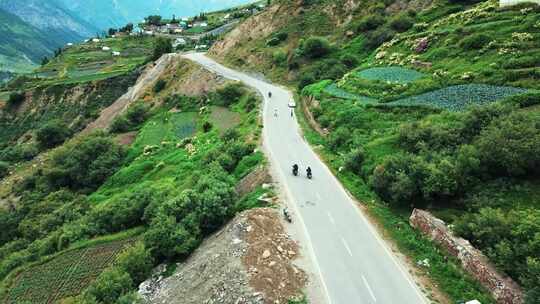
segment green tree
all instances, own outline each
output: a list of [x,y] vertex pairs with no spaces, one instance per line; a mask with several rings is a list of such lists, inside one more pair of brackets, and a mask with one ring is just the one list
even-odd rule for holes
[[165,54],[172,53],[173,51],[172,43],[170,39],[161,37],[156,40],[156,41],[152,58],[153,61],[158,60],[161,56]]
[[114,267],[106,270],[102,273],[100,275],[88,288],[85,295],[87,298],[94,299],[100,303],[114,303],[124,295],[130,292],[134,285],[132,280],[127,272],[117,267]]
[[304,43],[302,47],[303,54],[307,57],[313,59],[320,58],[330,53],[331,49],[330,43],[325,39],[321,37],[309,37]]
[[117,260],[117,265],[129,274],[136,286],[137,285],[147,279],[151,272],[153,267],[153,258],[142,242],[138,242],[133,246],[128,249],[119,256]]
[[49,149],[57,146],[61,144],[71,135],[71,131],[68,126],[64,123],[58,120],[54,120],[49,122],[42,127],[37,130],[36,135],[36,139],[39,145],[43,149]]

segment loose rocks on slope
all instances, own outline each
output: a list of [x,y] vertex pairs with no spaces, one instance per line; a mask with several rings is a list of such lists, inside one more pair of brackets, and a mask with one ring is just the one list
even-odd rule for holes
[[265,304],[286,303],[291,298],[300,296],[307,281],[305,273],[294,265],[293,260],[298,256],[298,246],[285,233],[277,210],[266,208],[247,211],[239,215],[223,229],[205,241],[197,251],[185,262],[179,264],[174,274],[167,278],[160,276],[164,269],[158,269],[155,276],[141,284],[139,292],[148,303],[209,304],[219,303],[246,304],[258,303]]

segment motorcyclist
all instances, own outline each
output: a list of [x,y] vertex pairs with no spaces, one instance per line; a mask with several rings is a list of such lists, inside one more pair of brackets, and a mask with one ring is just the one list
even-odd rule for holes
[[272,96],[272,92],[268,92],[268,95],[270,99]]
[[297,176],[298,175],[299,167],[297,164],[294,164],[292,168],[293,170],[293,175]]
[[309,166],[306,171],[307,172],[307,176],[310,180],[312,177],[312,170]]

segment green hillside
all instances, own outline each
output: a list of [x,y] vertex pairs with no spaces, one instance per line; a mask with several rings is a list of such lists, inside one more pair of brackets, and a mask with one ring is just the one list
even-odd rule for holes
[[[255,70],[298,90],[321,129],[328,130],[328,135],[318,134],[305,125],[308,138],[313,144],[324,147],[319,151],[349,190],[370,209],[405,253],[417,260],[430,259],[429,275],[453,302],[474,297],[486,304],[494,301],[482,291],[460,279],[459,271],[455,271],[433,246],[407,225],[412,208],[428,209],[454,226],[456,231],[484,252],[499,269],[507,273],[527,291],[527,303],[538,303],[540,287],[538,279],[538,237],[540,233],[540,185],[539,181],[540,167],[540,81],[540,6],[525,4],[501,9],[496,1],[437,1],[393,2],[305,1],[301,2],[275,1],[269,12],[255,18],[217,43],[210,51],[211,55],[233,66]],[[287,19],[272,18],[274,14],[289,15]]]

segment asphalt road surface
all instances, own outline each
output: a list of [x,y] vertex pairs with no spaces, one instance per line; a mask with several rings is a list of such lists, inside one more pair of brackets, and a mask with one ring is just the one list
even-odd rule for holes
[[[303,138],[295,118],[291,114],[288,104],[293,101],[293,97],[288,90],[251,77],[243,73],[229,69],[217,63],[200,53],[196,53],[183,56],[200,64],[209,70],[228,78],[240,81],[260,91],[265,97],[263,117],[264,125],[264,143],[269,159],[279,175],[279,180],[293,206],[293,220],[302,222],[307,236],[312,257],[322,282],[327,304],[418,304],[427,302],[409,275],[394,257],[377,233],[324,163],[317,156]],[[295,162],[300,166],[300,174],[297,178],[292,175],[292,166]],[[313,169],[313,180],[307,180],[305,171],[308,165]],[[272,92],[272,97],[268,98],[268,92]]]

